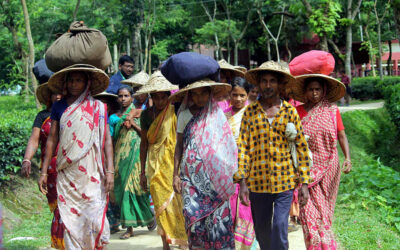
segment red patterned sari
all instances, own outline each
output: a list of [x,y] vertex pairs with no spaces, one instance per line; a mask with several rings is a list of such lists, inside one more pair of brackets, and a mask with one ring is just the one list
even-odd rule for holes
[[302,225],[305,238],[305,243],[308,250],[315,249],[337,249],[337,245],[331,228],[335,205],[340,179],[340,169],[337,148],[337,123],[336,118],[337,106],[325,100],[323,100],[314,107],[302,120],[304,133],[309,136],[308,144],[313,156],[313,165],[311,169],[311,174],[313,182],[308,185],[310,198],[305,206],[300,208],[300,218]]
[[109,226],[106,214],[108,199],[104,184],[105,180],[105,171],[103,155],[107,114],[105,105],[99,101],[92,98],[87,89],[74,103],[65,110],[60,120],[59,147],[57,158],[57,170],[58,174],[57,179],[58,205],[61,217],[65,225],[64,243],[67,249],[101,249],[109,240]]
[[[47,183],[47,188],[48,192],[46,195],[49,205],[50,211],[54,214],[51,227],[51,237],[52,247],[58,249],[65,249],[63,237],[65,228],[60,217],[59,211],[57,205],[57,191],[56,187],[57,173],[56,165],[57,157],[57,149],[51,161],[47,171],[48,176]],[[47,139],[50,133],[51,123],[50,117],[48,117],[43,123],[41,127],[39,141],[40,139],[41,151],[41,161],[43,164],[44,155],[45,157]]]

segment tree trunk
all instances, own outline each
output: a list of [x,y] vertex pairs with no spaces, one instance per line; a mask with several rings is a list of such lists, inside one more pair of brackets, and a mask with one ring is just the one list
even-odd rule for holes
[[231,55],[230,55],[231,53],[230,40],[228,36],[227,45],[227,62],[230,63],[231,63],[230,60],[231,62],[230,58],[231,60]]
[[383,80],[383,75],[382,58],[382,52],[381,35],[381,24],[378,20],[377,26],[378,40],[378,62],[379,68],[380,80]]
[[390,40],[388,40],[389,54],[389,56],[387,62],[387,69],[388,75],[392,75],[392,69],[391,65],[392,57],[392,41]]
[[288,58],[287,62],[290,62],[292,57],[292,54],[290,48],[289,49],[288,39],[286,39],[285,42],[285,46],[288,54]]
[[351,64],[352,46],[352,26],[350,23],[346,28],[346,50],[345,65],[345,69],[346,75],[350,78],[350,82],[352,77],[351,74]]
[[278,40],[276,39],[277,40],[274,39],[275,46],[277,59],[277,62],[280,62],[280,55],[279,51]]
[[220,48],[218,36],[217,34],[214,34],[214,36],[216,44],[216,52],[215,50],[216,60],[219,61],[220,59]]
[[396,1],[395,0],[392,4],[393,10],[393,17],[395,21],[395,26],[397,31],[396,33],[398,38],[397,38],[400,42],[400,2]]
[[143,50],[142,45],[141,33],[139,31],[139,40],[138,38],[139,46],[139,54],[140,64],[140,68],[141,70],[145,70],[143,66],[144,64]]
[[22,59],[24,67],[24,70],[23,70],[25,78],[25,86],[24,91],[25,95],[24,100],[27,104],[29,101],[29,93],[30,95],[29,86],[29,65],[28,60],[29,62],[29,57],[26,57]]
[[76,21],[77,20],[76,15],[77,17],[77,13],[79,9],[80,4],[80,0],[77,0],[76,6],[73,14],[73,21]]
[[134,34],[132,48],[132,55],[134,59],[135,63],[135,72],[140,71],[139,68],[141,68],[140,59],[140,52],[141,54],[140,45],[141,41],[140,40],[140,36],[141,24],[137,24],[134,31]]
[[270,41],[268,35],[266,40],[267,44],[267,51],[268,61],[271,61],[272,60],[271,51]]
[[117,44],[114,44],[113,47],[113,63],[114,67],[113,67],[115,72],[117,72],[119,70],[118,59],[118,48]]
[[126,52],[128,56],[131,56],[130,39],[128,37],[126,40]]
[[329,52],[327,41],[327,35],[325,35],[321,37],[321,40],[319,45],[321,50],[324,51]]
[[364,28],[364,29],[367,40],[369,47],[369,51],[368,55],[369,53],[371,68],[372,74],[375,78],[376,75],[375,66],[374,67],[375,62],[374,58],[375,58],[373,54],[372,53],[373,49],[371,41],[368,30],[368,26],[367,26],[365,27]]
[[[30,22],[27,6],[25,0],[21,0],[21,4],[22,4],[25,22],[27,37],[29,48],[29,64],[28,62],[29,68],[29,74],[32,81],[34,92],[36,92],[37,86],[37,82],[35,77],[33,73],[33,68],[35,61],[35,56],[34,45],[31,33]],[[36,97],[35,98],[37,108],[41,108],[41,105]]]
[[238,65],[238,50],[239,44],[236,40],[234,44],[234,65]]

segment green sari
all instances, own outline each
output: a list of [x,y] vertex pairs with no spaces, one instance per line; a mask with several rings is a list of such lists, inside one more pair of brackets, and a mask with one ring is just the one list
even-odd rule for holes
[[[132,227],[145,226],[151,224],[154,216],[150,208],[149,193],[144,192],[140,185],[140,135],[132,128],[128,129],[123,124],[126,120],[128,114],[134,106],[133,103],[127,110],[115,126],[114,138],[115,138],[114,159],[115,163],[115,177],[114,190],[116,202],[121,207],[120,220],[123,227],[134,226]],[[136,118],[135,123],[140,127],[140,119]]]

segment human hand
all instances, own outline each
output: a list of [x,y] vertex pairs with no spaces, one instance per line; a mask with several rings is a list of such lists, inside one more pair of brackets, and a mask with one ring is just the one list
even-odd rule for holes
[[43,172],[39,178],[38,182],[39,190],[40,190],[42,194],[46,195],[48,193],[47,186],[47,174],[43,174]]
[[346,174],[350,173],[352,166],[351,160],[350,159],[346,159],[343,163],[342,168],[345,174]]
[[105,187],[106,192],[109,192],[113,190],[114,186],[114,173],[112,172],[106,172]]
[[141,173],[140,176],[140,185],[145,192],[147,192],[148,187],[147,186],[147,178],[145,174],[146,173]]
[[308,185],[303,183],[300,189],[299,196],[299,203],[301,207],[305,206],[306,205],[309,198],[309,194]]
[[179,194],[181,194],[182,189],[181,184],[181,180],[179,176],[174,176],[173,181],[173,187],[175,192]]
[[247,185],[245,181],[245,179],[242,179],[240,183],[239,199],[243,205],[248,206],[250,205],[249,192]]
[[27,160],[24,160],[22,164],[21,173],[22,176],[25,177],[29,178],[29,177],[31,173],[31,161]]

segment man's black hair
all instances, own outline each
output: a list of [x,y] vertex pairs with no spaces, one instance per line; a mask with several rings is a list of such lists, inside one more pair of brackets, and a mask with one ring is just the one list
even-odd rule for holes
[[126,62],[134,64],[134,59],[131,57],[127,55],[123,55],[125,56],[121,56],[119,60],[119,65],[124,65],[125,63]]

